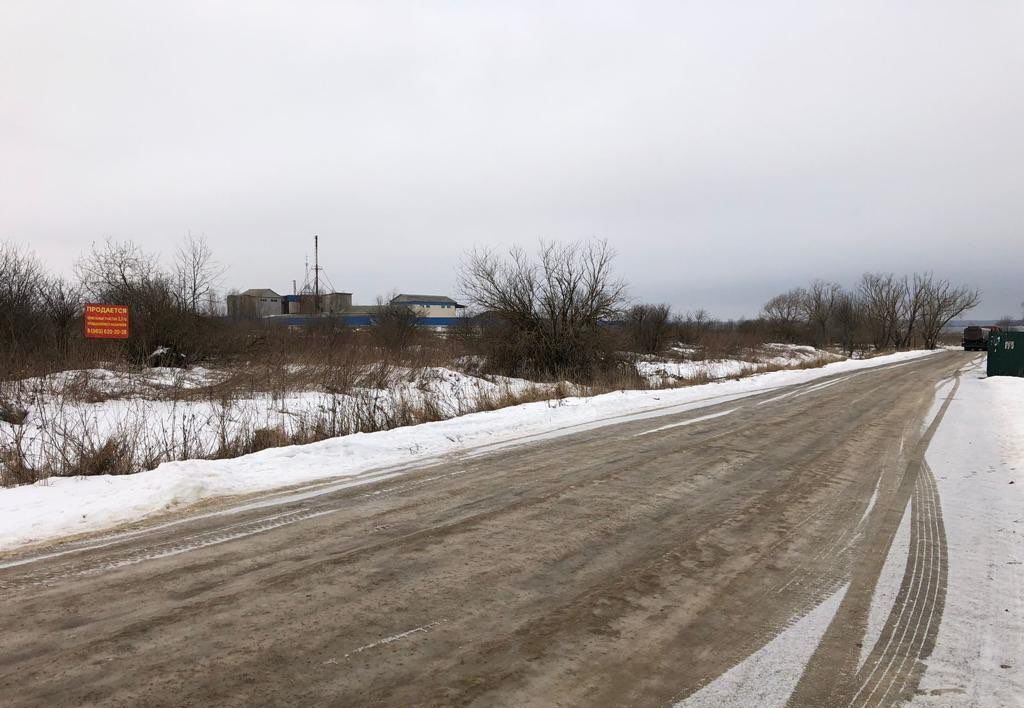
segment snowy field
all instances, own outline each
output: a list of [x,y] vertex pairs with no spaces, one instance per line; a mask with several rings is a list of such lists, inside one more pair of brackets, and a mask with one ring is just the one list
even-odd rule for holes
[[[40,472],[20,482],[79,473],[136,472],[175,460],[233,457],[265,448],[454,417],[511,403],[554,397],[556,386],[503,377],[474,375],[444,367],[410,368],[370,365],[340,369],[291,364],[282,369],[260,368],[232,371],[205,368],[121,370],[101,368],[60,372],[43,377],[0,383],[0,400],[28,414],[24,421],[0,421],[0,472],[7,458],[3,451],[16,451],[21,465]],[[837,356],[799,345],[770,344],[748,353],[748,359],[693,361],[648,357],[637,363],[638,373],[653,387],[669,387],[747,375],[765,370],[812,365],[837,360]],[[584,394],[579,388],[562,383],[560,393]],[[694,355],[693,350],[677,352],[679,356]]]
[[[151,468],[166,461],[235,456],[261,435],[278,444],[294,440],[305,441],[429,420],[450,418],[481,409],[487,401],[548,394],[555,387],[502,377],[479,377],[440,367],[416,369],[389,367],[383,371],[359,371],[357,381],[340,392],[328,386],[281,385],[277,390],[262,380],[238,382],[226,391],[217,387],[234,373],[197,367],[189,370],[167,369],[121,370],[93,369],[61,372],[44,377],[6,383],[0,387],[0,397],[29,414],[18,424],[0,421],[0,448],[17,449],[29,467],[53,470],[51,476],[60,476],[89,464],[82,461],[99,455],[108,441],[115,440],[126,450],[117,457],[131,471]],[[313,370],[304,378],[315,381],[328,378]]]
[[751,351],[747,359],[723,359],[689,360],[687,356],[696,353],[693,349],[678,346],[675,350],[683,359],[667,359],[652,357],[637,362],[638,373],[654,387],[671,386],[681,381],[712,381],[766,371],[827,363],[842,360],[841,356],[809,346],[780,344],[767,344],[757,350]]
[[[211,498],[259,492],[312,481],[356,475],[370,470],[418,464],[453,452],[485,450],[529,436],[556,436],[595,426],[689,410],[843,372],[850,372],[927,356],[929,352],[907,352],[867,360],[838,362],[821,368],[772,372],[743,379],[670,390],[631,391],[531,403],[424,424],[365,434],[359,433],[306,445],[275,448],[233,459],[168,462],[153,470],[132,475],[52,478],[32,485],[0,489],[0,552],[28,543],[106,528]],[[465,384],[453,380],[448,383],[458,388]]]

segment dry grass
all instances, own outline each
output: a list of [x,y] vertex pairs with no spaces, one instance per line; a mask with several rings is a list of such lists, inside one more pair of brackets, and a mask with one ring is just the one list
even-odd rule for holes
[[[128,474],[149,469],[169,460],[232,458],[270,448],[314,442],[361,432],[373,432],[540,401],[654,387],[627,356],[597,372],[584,386],[566,381],[485,388],[471,394],[440,395],[427,386],[430,367],[469,370],[479,377],[487,365],[461,341],[427,336],[398,351],[390,350],[357,333],[330,331],[260,342],[251,359],[221,364],[209,384],[197,386],[185,375],[155,380],[149,370],[119,370],[116,384],[88,372],[26,382],[0,382],[0,420],[25,422],[22,411],[31,406],[38,437],[27,441],[24,429],[16,424],[0,430],[0,486],[26,484],[54,476]],[[135,411],[136,426],[123,423],[101,435],[96,420],[88,416],[92,404],[121,399],[121,406]],[[144,429],[148,408],[157,400],[173,410],[165,429]],[[746,342],[732,335],[722,336],[686,359],[712,358],[714,353]],[[735,378],[782,369],[819,367],[831,359],[820,357],[792,365],[755,365]],[[315,392],[319,403],[313,409],[287,410],[300,392]],[[246,407],[246,402],[266,399],[280,415],[273,420]],[[672,382],[671,387],[699,385],[711,381],[708,371],[698,371],[688,378]],[[44,399],[58,402],[44,409],[33,404]],[[209,414],[198,420],[194,412],[196,404]]]
[[28,410],[22,406],[9,401],[0,399],[0,421],[15,426],[19,426],[23,424],[28,416]]
[[22,445],[16,443],[0,446],[0,486],[14,486],[28,484],[32,484],[41,479],[39,470],[29,464]]

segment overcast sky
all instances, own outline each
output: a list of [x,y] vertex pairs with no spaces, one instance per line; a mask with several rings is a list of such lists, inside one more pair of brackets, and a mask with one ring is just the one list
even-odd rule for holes
[[682,310],[703,306],[720,316],[755,315],[767,296],[817,277],[851,283],[864,271],[932,270],[983,289],[979,318],[1019,312],[1024,295],[1024,0],[739,2],[297,2],[62,2],[3,0],[0,4],[0,238],[30,245],[53,269],[66,272],[93,240],[130,239],[166,257],[186,232],[204,234],[227,270],[225,287],[269,287],[289,293],[319,233],[322,263],[333,284],[365,303],[389,291],[454,293],[457,259],[470,246],[606,238],[619,253],[617,265],[637,300],[667,302]]

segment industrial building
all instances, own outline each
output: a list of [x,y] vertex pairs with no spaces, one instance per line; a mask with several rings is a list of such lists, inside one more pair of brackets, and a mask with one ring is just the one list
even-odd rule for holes
[[238,319],[254,319],[294,314],[312,315],[317,314],[342,314],[352,309],[352,294],[339,292],[323,293],[318,297],[311,293],[282,296],[273,290],[266,288],[248,289],[240,294],[231,294],[227,296],[227,312],[230,317]]
[[239,319],[254,319],[283,314],[283,297],[271,289],[264,288],[248,289],[241,293],[228,295],[226,299],[228,317]]
[[[312,269],[307,258],[305,279],[301,288],[293,280],[293,294],[283,296],[270,289],[258,288],[227,296],[228,316],[238,319],[284,318],[289,326],[304,326],[314,318],[333,317],[348,326],[364,326],[372,324],[377,311],[377,305],[352,305],[352,293],[327,291],[334,288],[319,262],[319,237],[314,235],[314,257]],[[407,307],[416,314],[417,324],[442,328],[457,325],[465,315],[466,307],[447,296],[400,293],[390,300],[391,305]]]
[[284,296],[285,304],[283,314],[293,315],[298,314],[306,315],[325,314],[341,314],[352,310],[352,294],[343,292],[333,292],[329,293],[321,293],[318,297],[312,293],[303,293]]
[[[318,296],[309,292],[283,296],[270,289],[258,288],[227,296],[227,309],[230,317],[244,319],[283,318],[289,326],[303,326],[315,318],[333,317],[348,326],[370,326],[373,322],[378,305],[352,305],[352,293],[340,292],[322,293]],[[418,324],[422,326],[444,328],[457,325],[465,316],[466,306],[447,296],[402,293],[392,298],[390,304],[408,307],[416,314]]]
[[391,304],[402,305],[412,308],[420,318],[435,319],[446,319],[460,317],[464,314],[466,307],[447,296],[408,294],[399,294],[391,300]]

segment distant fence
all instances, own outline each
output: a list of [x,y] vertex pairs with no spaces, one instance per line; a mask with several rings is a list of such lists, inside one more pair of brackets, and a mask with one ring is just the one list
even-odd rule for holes
[[[330,315],[311,315],[307,316],[293,315],[274,317],[268,319],[279,321],[283,320],[289,327],[296,327],[307,326],[312,323],[327,321],[336,322],[344,326],[353,327],[365,327],[374,325],[374,316],[365,314],[334,314]],[[469,318],[461,317],[417,317],[416,322],[417,326],[440,328],[456,327],[469,322]]]

